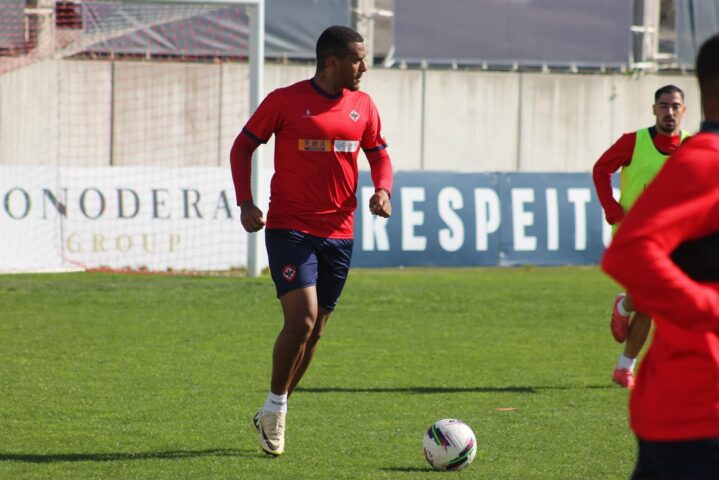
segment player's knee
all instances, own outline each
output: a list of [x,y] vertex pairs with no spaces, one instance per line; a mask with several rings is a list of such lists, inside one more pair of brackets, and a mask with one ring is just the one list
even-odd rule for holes
[[321,329],[314,329],[308,338],[307,343],[308,347],[312,347],[318,343],[322,336],[322,332]]
[[304,343],[307,342],[314,330],[315,319],[310,315],[301,315],[286,319],[285,328],[286,333],[300,343]]
[[312,345],[316,344],[321,338],[325,327],[328,321],[331,312],[320,308],[320,311],[318,317],[311,334],[309,341]]

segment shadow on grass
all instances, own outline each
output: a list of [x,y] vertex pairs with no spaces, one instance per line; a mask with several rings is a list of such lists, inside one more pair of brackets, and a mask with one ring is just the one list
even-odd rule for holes
[[399,393],[422,394],[463,393],[538,393],[543,390],[570,390],[593,389],[617,389],[615,385],[606,385],[559,386],[538,386],[534,387],[520,386],[490,387],[377,387],[366,387],[361,388],[349,387],[327,387],[323,388],[301,387],[296,388],[298,392],[317,393]]
[[407,473],[424,472],[431,472],[435,471],[432,468],[428,467],[421,468],[417,467],[387,467],[379,469],[383,471],[394,472],[403,472]]
[[179,459],[205,457],[242,457],[255,456],[259,454],[256,450],[222,449],[211,449],[207,450],[170,451],[160,452],[116,453],[78,453],[56,454],[26,454],[18,453],[14,454],[0,453],[0,462],[50,463],[61,462],[103,462],[156,459]]

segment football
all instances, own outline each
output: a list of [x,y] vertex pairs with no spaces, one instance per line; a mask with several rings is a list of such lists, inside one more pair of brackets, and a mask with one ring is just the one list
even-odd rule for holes
[[457,471],[466,468],[474,459],[476,455],[476,438],[471,428],[462,421],[455,419],[443,419],[435,422],[426,432],[423,443],[425,458],[434,470],[446,470]]

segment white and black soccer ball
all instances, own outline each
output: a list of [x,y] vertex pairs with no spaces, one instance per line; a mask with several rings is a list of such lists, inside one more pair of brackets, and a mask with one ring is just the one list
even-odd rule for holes
[[425,433],[423,444],[425,457],[434,470],[445,470],[456,471],[464,469],[474,460],[477,451],[475,435],[471,428],[462,421],[455,419],[443,419],[435,422]]

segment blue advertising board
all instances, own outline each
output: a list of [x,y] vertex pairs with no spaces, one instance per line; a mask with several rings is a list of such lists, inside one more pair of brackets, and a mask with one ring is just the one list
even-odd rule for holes
[[389,220],[369,214],[367,206],[374,189],[368,172],[361,172],[359,181],[358,196],[359,207],[356,214],[353,265],[366,267],[413,266],[472,266],[597,264],[611,237],[610,228],[606,222],[589,173],[460,173],[438,172],[399,172],[395,174],[392,198],[393,215]]

